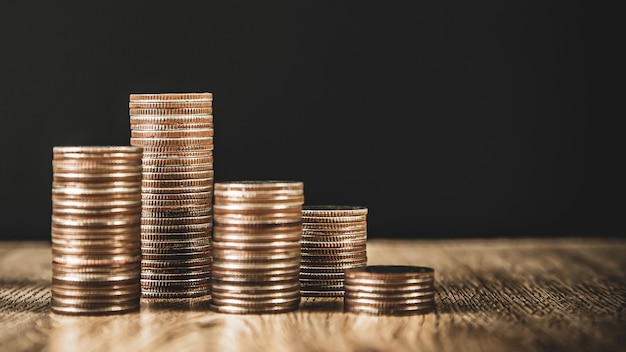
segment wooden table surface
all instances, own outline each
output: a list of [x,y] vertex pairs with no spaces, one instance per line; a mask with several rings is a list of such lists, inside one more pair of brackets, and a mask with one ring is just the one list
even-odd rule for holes
[[236,315],[215,313],[207,309],[208,298],[175,300],[142,300],[140,312],[119,315],[91,317],[62,316],[49,312],[51,268],[50,244],[46,242],[0,242],[0,351],[7,351],[247,351],[580,351],[626,351],[626,240],[620,239],[569,239],[414,240],[368,240],[368,264],[404,264],[429,266],[435,269],[437,291],[435,312],[405,317],[360,315],[342,312],[342,302],[338,299],[304,299],[299,310],[291,313],[260,315]]

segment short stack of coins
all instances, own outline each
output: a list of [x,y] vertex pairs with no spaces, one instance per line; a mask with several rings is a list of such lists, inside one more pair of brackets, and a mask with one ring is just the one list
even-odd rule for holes
[[53,313],[75,315],[91,315],[129,312],[139,310],[140,300],[141,243],[140,238],[141,192],[142,171],[141,166],[142,151],[141,147],[119,146],[58,146],[53,148],[52,216],[51,221],[52,263],[51,308]]
[[304,205],[302,218],[303,224],[303,233],[301,247],[302,256],[300,278],[303,297],[340,297],[344,295],[344,270],[354,268],[364,267],[367,263],[366,243],[367,239],[367,218],[368,208],[361,206],[335,205]]
[[435,304],[434,269],[428,267],[401,265],[372,265],[357,269],[350,269],[345,271],[345,280],[344,311],[354,313],[363,313],[377,315],[404,315],[423,314],[433,311]]
[[212,204],[214,173],[213,164],[214,134],[212,109],[213,93],[158,93],[154,94],[130,94],[129,108],[131,135],[130,144],[144,147],[143,160],[141,235],[142,267],[141,274],[141,286],[142,296],[152,298],[186,298],[203,296],[210,293],[211,265],[211,238],[213,222]]
[[300,243],[302,235],[301,215],[304,198],[302,182],[292,181],[269,180],[263,181],[215,182],[214,199],[214,219],[213,256],[210,309],[222,313],[245,314],[278,313],[293,311],[299,307],[301,297],[299,280],[300,260]]

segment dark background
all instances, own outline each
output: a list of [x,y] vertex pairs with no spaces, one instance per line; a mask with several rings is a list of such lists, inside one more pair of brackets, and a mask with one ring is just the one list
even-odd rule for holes
[[606,87],[617,82],[616,55],[623,44],[614,10],[580,2],[440,1],[421,2],[325,1],[113,1],[5,1],[0,7],[0,103],[2,160],[1,164],[1,239],[49,239],[52,146],[60,145],[129,145],[129,93],[208,92],[214,93],[215,151],[215,182],[252,179],[291,179],[305,182],[305,204],[367,205],[369,238],[396,237],[623,236],[624,232],[623,111],[615,109],[623,95]]

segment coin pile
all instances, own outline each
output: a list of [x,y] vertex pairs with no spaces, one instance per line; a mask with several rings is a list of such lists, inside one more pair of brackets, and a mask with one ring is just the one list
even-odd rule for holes
[[214,217],[213,258],[210,309],[222,313],[252,314],[289,312],[298,309],[300,301],[300,285],[299,280],[300,258],[300,243],[302,235],[302,205],[304,201],[303,182],[270,180],[261,181],[215,182],[214,199]]
[[142,170],[141,165],[142,149],[138,147],[122,146],[58,146],[53,148],[52,216],[51,221],[52,261],[51,311],[60,314],[84,315],[118,313],[138,310],[140,301],[141,244],[140,239],[141,189]]
[[401,315],[424,314],[432,311],[435,305],[434,270],[428,267],[397,265],[375,265],[357,269],[350,269],[345,271],[345,279],[344,312],[363,313],[378,315]]
[[359,206],[324,205],[303,205],[302,215],[303,231],[301,246],[302,253],[300,278],[303,297],[340,297],[344,295],[344,270],[363,267],[367,264],[366,244],[367,236],[367,218],[368,208]]
[[141,288],[142,296],[156,298],[183,298],[203,296],[210,293],[211,265],[211,238],[213,222],[212,201],[214,174],[213,164],[214,134],[212,109],[213,93],[160,93],[156,94],[130,94],[129,109],[131,134],[130,145],[144,147],[143,164],[141,230]]

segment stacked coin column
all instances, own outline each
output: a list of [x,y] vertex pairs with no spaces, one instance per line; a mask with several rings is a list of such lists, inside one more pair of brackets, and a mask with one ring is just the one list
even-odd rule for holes
[[367,263],[366,243],[367,239],[367,208],[360,206],[314,205],[303,205],[303,225],[301,277],[302,297],[342,297],[344,293],[344,270],[348,269],[364,267]]
[[297,309],[300,302],[299,270],[300,266],[300,243],[302,235],[301,215],[304,198],[302,182],[292,181],[242,181],[216,183],[214,194],[214,228],[212,280],[211,285],[211,309],[218,312],[248,314],[289,312]]
[[141,296],[155,298],[184,298],[204,296],[210,293],[211,263],[211,238],[213,222],[212,204],[214,172],[213,165],[213,136],[212,93],[162,93],[158,94],[131,94],[129,105],[131,135],[130,144],[144,147],[143,164],[141,233],[142,268],[141,273]]
[[354,313],[363,313],[375,315],[405,315],[424,314],[434,310],[435,302],[434,269],[428,267],[401,265],[374,265],[363,268],[346,270],[345,277],[344,311]]
[[126,146],[78,146],[74,147],[53,147],[52,219],[51,223],[52,257],[51,312],[62,314],[89,315],[127,312],[138,310],[140,301],[140,262],[141,258],[140,237],[141,190],[141,148]]

